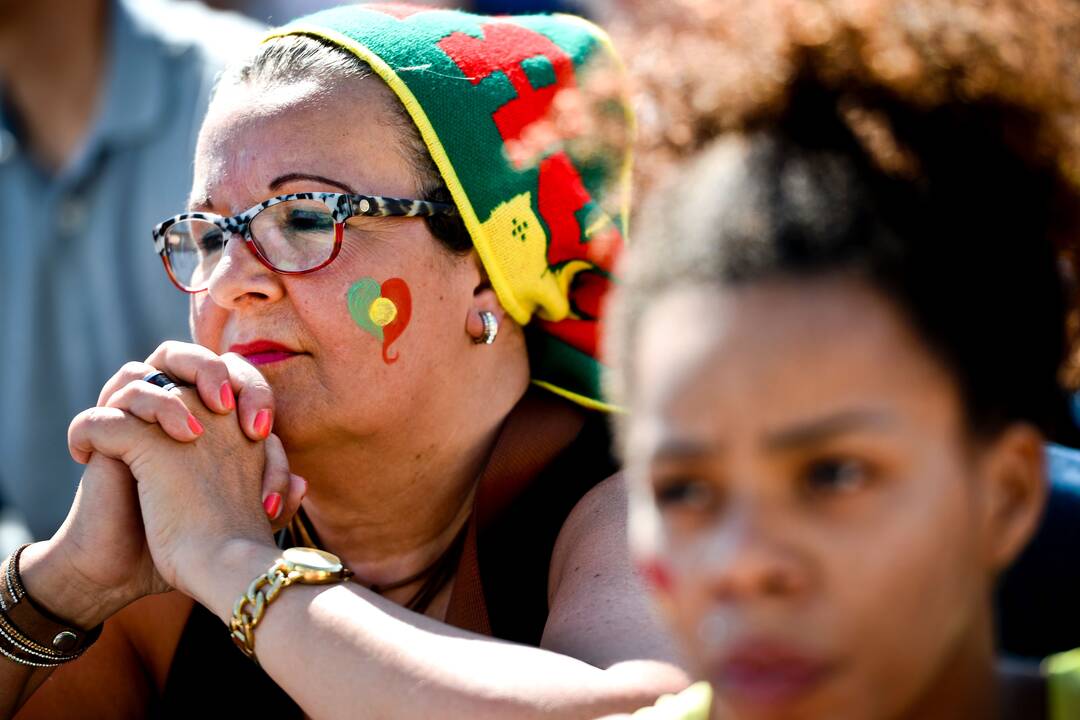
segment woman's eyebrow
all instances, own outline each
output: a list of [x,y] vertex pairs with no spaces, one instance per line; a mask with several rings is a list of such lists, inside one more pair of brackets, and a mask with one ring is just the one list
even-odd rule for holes
[[680,439],[671,438],[662,441],[651,454],[651,461],[671,462],[699,460],[723,454],[724,450],[723,446],[715,442],[709,442],[686,439]]
[[293,181],[302,180],[313,181],[334,186],[339,188],[350,194],[357,194],[355,190],[346,183],[319,175],[303,173],[287,173],[274,179],[268,186],[271,191],[276,191],[280,186]]
[[883,411],[869,410],[851,410],[809,420],[787,428],[767,434],[762,443],[765,449],[772,451],[789,450],[825,441],[837,435],[853,431],[882,430],[895,425],[895,417]]

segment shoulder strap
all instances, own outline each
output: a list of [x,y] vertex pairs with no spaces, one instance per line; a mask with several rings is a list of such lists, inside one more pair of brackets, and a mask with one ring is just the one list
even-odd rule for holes
[[455,578],[446,618],[447,624],[487,635],[492,633],[480,575],[476,533],[510,505],[542,470],[573,442],[585,424],[584,411],[548,393],[530,389],[506,419],[500,431],[488,463],[479,480],[474,510]]
[[531,388],[508,416],[500,432],[488,463],[480,478],[477,493],[477,516],[480,527],[484,527],[510,505],[542,470],[573,442],[585,425],[586,417],[582,409],[547,392]]

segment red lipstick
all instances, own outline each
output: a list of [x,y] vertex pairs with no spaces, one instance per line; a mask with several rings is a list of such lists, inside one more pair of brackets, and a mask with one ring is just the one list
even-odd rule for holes
[[275,342],[261,339],[248,343],[238,343],[229,347],[227,351],[239,354],[256,366],[265,365],[286,360],[299,354],[297,351]]

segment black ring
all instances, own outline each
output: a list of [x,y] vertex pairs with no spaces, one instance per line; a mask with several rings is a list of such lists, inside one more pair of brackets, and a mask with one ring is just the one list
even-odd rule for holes
[[167,390],[169,390],[180,387],[178,383],[165,373],[160,371],[155,371],[146,375],[142,380]]

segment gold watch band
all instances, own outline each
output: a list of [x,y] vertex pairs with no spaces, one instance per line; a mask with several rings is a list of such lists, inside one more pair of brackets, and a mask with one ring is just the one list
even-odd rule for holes
[[250,583],[246,591],[235,602],[230,623],[231,637],[239,649],[248,657],[257,663],[254,650],[255,646],[254,630],[262,619],[268,607],[283,589],[295,583],[306,584],[325,584],[346,580],[352,573],[341,565],[340,560],[332,554],[310,548],[290,548],[283,553],[265,573],[258,576]]

